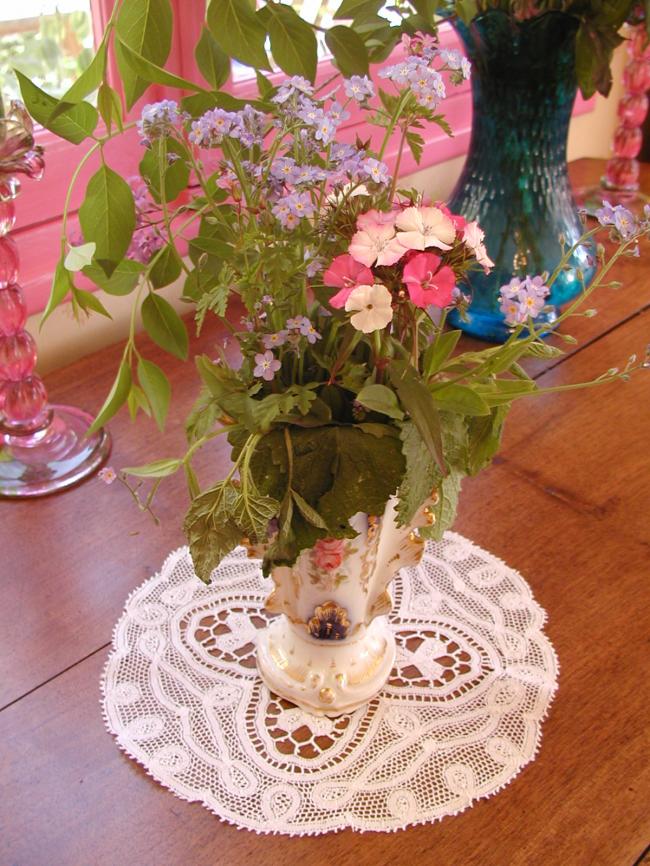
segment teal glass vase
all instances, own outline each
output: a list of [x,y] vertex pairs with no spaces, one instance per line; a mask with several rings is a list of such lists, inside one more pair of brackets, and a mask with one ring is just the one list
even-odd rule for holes
[[[553,272],[563,253],[562,244],[574,245],[584,231],[569,184],[566,157],[568,129],[577,89],[575,69],[575,40],[579,20],[565,13],[551,12],[520,22],[501,10],[491,10],[474,18],[468,26],[457,20],[453,22],[472,64],[473,123],[470,146],[464,169],[449,202],[451,210],[479,223],[485,231],[487,249],[496,266],[490,273],[476,272],[469,274],[471,300],[466,321],[455,311],[451,322],[473,336],[502,343],[510,333],[500,309],[499,290],[514,277]],[[560,306],[576,296],[593,276],[595,268],[595,246],[592,240],[578,247],[565,269],[555,280],[548,301],[550,307],[535,320],[552,330]]]

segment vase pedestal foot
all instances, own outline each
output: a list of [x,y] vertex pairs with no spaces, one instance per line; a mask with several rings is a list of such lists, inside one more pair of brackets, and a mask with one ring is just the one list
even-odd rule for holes
[[109,434],[103,429],[88,437],[87,432],[93,420],[91,415],[75,407],[54,405],[50,422],[46,427],[31,434],[17,435],[0,426],[0,497],[17,498],[47,495],[75,484],[96,471],[107,458],[110,452],[111,442]]
[[258,635],[257,662],[259,672],[269,690],[314,715],[333,717],[353,711],[367,703],[382,689],[393,667],[396,652],[394,636],[385,618],[379,617],[357,635],[341,640],[320,640],[307,635],[302,627],[292,625],[283,614]]

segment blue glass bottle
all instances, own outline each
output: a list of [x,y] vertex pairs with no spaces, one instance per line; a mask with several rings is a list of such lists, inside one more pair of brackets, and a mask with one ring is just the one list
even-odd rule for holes
[[[560,238],[572,246],[584,231],[570,188],[565,158],[569,123],[577,89],[574,54],[578,19],[565,13],[551,12],[520,22],[501,10],[491,10],[474,18],[469,26],[453,21],[472,63],[473,122],[471,140],[465,167],[449,202],[451,210],[479,223],[485,231],[487,250],[496,265],[488,276],[481,272],[469,274],[472,298],[466,322],[455,311],[450,318],[454,325],[477,337],[502,343],[509,333],[499,308],[499,288],[513,277],[553,272],[562,254]],[[578,248],[567,269],[555,280],[549,300],[552,310],[541,314],[537,321],[548,323],[550,331],[559,307],[581,292],[580,271],[587,285],[595,271],[595,246],[592,240]]]

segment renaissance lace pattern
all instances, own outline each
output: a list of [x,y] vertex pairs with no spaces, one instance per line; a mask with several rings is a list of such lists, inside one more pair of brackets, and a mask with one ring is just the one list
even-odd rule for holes
[[456,813],[505,786],[537,753],[542,723],[557,686],[557,659],[542,629],[546,617],[521,575],[458,534],[448,532],[441,543],[428,543],[420,566],[401,570],[391,587],[395,602],[390,620],[397,642],[397,659],[384,691],[366,707],[334,719],[314,717],[270,693],[257,674],[255,658],[256,632],[271,620],[262,606],[273,585],[240,547],[221,564],[207,587],[196,578],[187,547],[171,553],[160,572],[134,591],[118,624],[102,683],[105,722],[123,750],[180,798],[200,802],[225,821],[260,833],[319,834],[350,827],[363,832],[396,830]]

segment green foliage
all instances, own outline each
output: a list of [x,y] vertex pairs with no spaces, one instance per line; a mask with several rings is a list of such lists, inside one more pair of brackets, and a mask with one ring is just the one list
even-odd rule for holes
[[116,24],[116,33],[118,38],[115,45],[120,76],[123,84],[127,107],[131,108],[136,101],[144,92],[148,84],[147,79],[139,76],[133,68],[131,55],[128,50],[159,66],[165,65],[171,46],[173,19],[171,7],[169,0],[130,0],[121,5]]
[[188,334],[184,323],[171,304],[162,297],[152,292],[148,294],[142,305],[142,319],[145,330],[154,342],[169,353],[183,360],[187,359],[188,347]]
[[354,75],[368,75],[369,67],[368,54],[362,39],[355,31],[345,26],[338,25],[329,29],[325,36],[325,41],[333,56],[335,64],[344,76],[348,77]]
[[271,49],[273,57],[282,70],[289,75],[301,75],[311,81],[315,80],[317,63],[317,44],[313,29],[299,17],[292,7],[280,4],[265,7],[270,12],[268,27]]
[[248,0],[210,0],[207,12],[207,24],[212,35],[225,53],[245,64],[258,69],[270,69],[265,49],[266,32]]
[[166,374],[153,362],[140,357],[137,367],[138,380],[146,397],[154,418],[159,429],[163,432],[171,397],[171,387]]
[[217,41],[207,28],[203,26],[200,39],[195,50],[195,58],[199,70],[205,79],[213,88],[218,89],[228,80],[230,73],[230,60],[228,54],[222,50]]
[[96,244],[95,260],[109,278],[127,252],[135,226],[135,207],[132,192],[127,182],[103,163],[89,181],[84,200],[79,211],[79,219],[85,240]]
[[91,135],[94,131],[98,121],[98,113],[96,108],[88,103],[67,104],[54,116],[55,112],[60,106],[56,99],[50,96],[34,84],[18,70],[14,70],[20,86],[22,99],[32,117],[39,123],[57,135],[75,144],[79,144]]
[[131,388],[131,372],[129,364],[124,360],[122,360],[116,377],[105,401],[95,418],[88,431],[88,435],[90,435],[98,430],[108,422],[126,402]]

